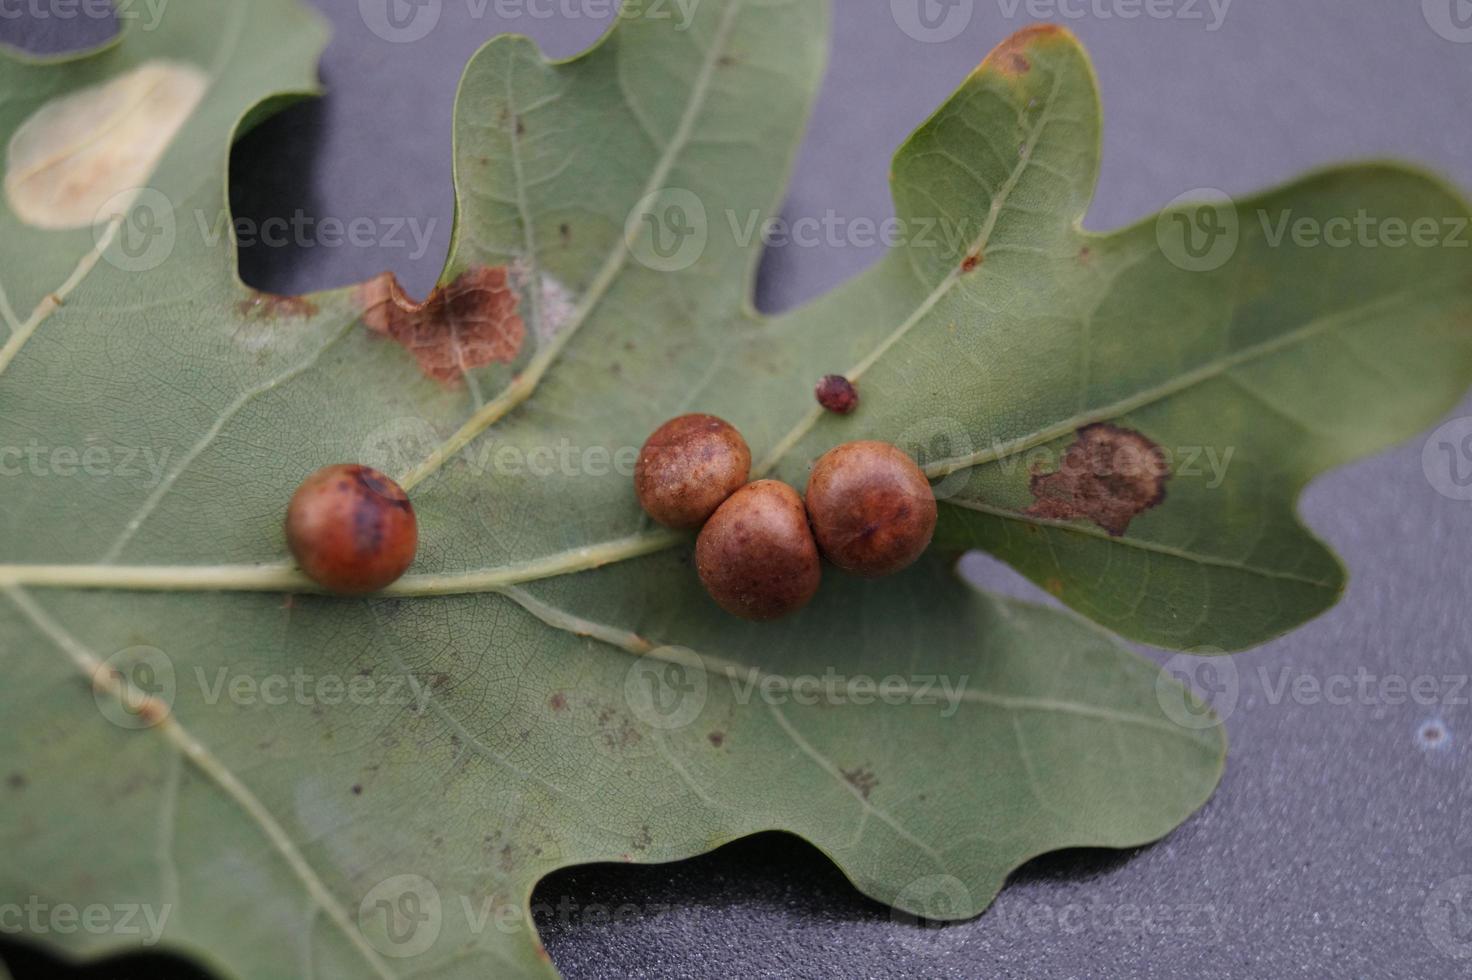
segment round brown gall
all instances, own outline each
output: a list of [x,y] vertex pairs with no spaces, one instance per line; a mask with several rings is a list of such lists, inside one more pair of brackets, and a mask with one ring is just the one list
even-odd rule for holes
[[836,447],[818,460],[810,476],[806,494],[806,504],[814,535],[822,555],[839,568],[864,577],[876,578],[902,570],[918,559],[931,541],[937,520],[937,505],[932,488],[922,471],[906,453],[888,443],[861,440]]
[[817,592],[821,581],[821,563],[801,497],[786,484],[766,479],[745,486],[726,500],[708,521],[696,542],[697,571],[710,596],[725,610],[746,620],[767,621],[790,615],[808,604]]
[[416,516],[404,490],[390,478],[367,466],[345,464],[323,467],[306,478],[290,500],[285,521],[286,540],[303,573],[328,591],[349,596],[378,591],[400,578],[414,560],[418,540]]
[[740,433],[724,420],[705,414],[687,414],[668,421],[653,433],[641,449],[633,475],[639,504],[658,523],[678,530],[700,528],[718,507],[749,480],[751,453]]

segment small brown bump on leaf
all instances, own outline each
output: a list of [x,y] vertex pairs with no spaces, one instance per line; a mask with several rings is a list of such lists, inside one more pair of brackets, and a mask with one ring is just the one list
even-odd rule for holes
[[1090,264],[1092,257],[1092,249],[1088,246],[1083,246],[1078,253],[1078,259],[1081,264]]
[[358,287],[357,297],[367,327],[396,341],[414,356],[425,376],[448,383],[461,379],[465,372],[494,363],[511,363],[521,351],[527,329],[518,311],[520,299],[510,283],[506,267],[480,267],[465,272],[449,284],[437,287],[422,304],[409,299],[392,273],[386,273]]
[[1046,591],[1055,597],[1061,597],[1064,590],[1064,584],[1059,578],[1049,578],[1044,585]]
[[718,748],[722,747],[726,737],[724,733],[719,731],[709,732],[708,739],[714,748]]
[[549,700],[549,705],[553,711],[561,712],[567,709],[567,700],[564,692],[555,692]]
[[1141,433],[1104,422],[1079,429],[1076,441],[1068,448],[1056,473],[1033,472],[1029,486],[1037,501],[1025,512],[1030,516],[1059,521],[1089,520],[1117,538],[1125,533],[1134,518],[1164,501],[1171,472],[1162,448]]
[[859,398],[856,388],[847,378],[841,375],[827,375],[818,382],[815,393],[818,402],[827,411],[842,415],[851,414],[858,406]]
[[354,796],[360,796],[363,792],[363,788],[361,784],[355,784],[351,787],[351,791]]
[[238,302],[235,308],[244,319],[256,321],[289,318],[308,318],[317,314],[317,306],[301,296],[286,296],[255,291],[251,296]]
[[970,273],[980,266],[985,259],[981,253],[966,255],[961,267],[963,273]]

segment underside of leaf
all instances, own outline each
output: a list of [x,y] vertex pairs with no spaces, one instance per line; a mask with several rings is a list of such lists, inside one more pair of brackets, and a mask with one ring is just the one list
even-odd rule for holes
[[[815,843],[866,893],[909,913],[954,918],[980,914],[1020,862],[1063,846],[1134,847],[1169,833],[1207,800],[1221,775],[1222,733],[1180,686],[1081,617],[971,590],[939,552],[982,546],[1009,561],[1079,611],[1127,636],[1172,645],[1250,646],[1332,604],[1344,573],[1294,515],[1294,498],[1312,475],[1422,427],[1467,386],[1472,275],[1461,257],[1273,252],[1250,228],[1262,206],[1324,216],[1370,200],[1405,214],[1466,214],[1462,201],[1430,179],[1391,166],[1333,171],[1236,207],[1244,234],[1234,257],[1212,272],[1182,270],[1148,225],[1104,237],[1080,231],[1097,172],[1100,119],[1091,67],[1066,31],[1032,28],[1002,45],[898,152],[893,185],[901,218],[957,230],[941,247],[904,246],[855,282],[791,315],[764,321],[749,303],[758,246],[725,234],[726,214],[772,214],[819,77],[828,18],[821,0],[701,3],[686,31],[662,19],[624,19],[579,59],[551,64],[524,38],[493,40],[468,65],[456,110],[457,233],[440,289],[416,304],[390,279],[306,298],[264,297],[239,283],[230,240],[211,243],[196,215],[222,213],[229,137],[264,99],[310,86],[322,27],[291,0],[173,0],[158,30],[69,62],[0,64],[0,127],[9,139],[58,104],[159,58],[211,69],[209,86],[149,174],[175,235],[166,258],[141,270],[129,241],[145,198],[98,226],[60,231],[0,215],[8,329],[0,357],[0,417],[19,440],[106,453],[107,479],[57,481],[55,454],[10,480],[0,531],[0,625],[5,663],[0,898],[36,894],[173,909],[159,939],[233,976],[551,976],[529,917],[530,890],[551,870],[590,861],[673,861],[762,830],[792,831]],[[923,460],[944,503],[938,555],[878,584],[829,573],[816,603],[792,620],[758,626],[732,621],[698,589],[687,537],[649,527],[621,464],[663,420],[691,409],[721,415],[742,429],[762,470],[802,487],[809,461],[841,440],[888,438]],[[279,520],[293,488],[317,466],[349,460],[383,468],[412,492],[423,544],[414,570],[381,597],[321,597],[286,561]],[[1229,476],[1211,489],[1185,474],[1167,449],[1218,444],[1237,448]],[[840,417],[813,404],[813,381],[838,370],[863,387],[859,409]],[[54,936],[72,954],[127,947],[125,937]],[[701,246],[667,248],[660,222],[676,215]],[[432,906],[432,936],[404,919]]]

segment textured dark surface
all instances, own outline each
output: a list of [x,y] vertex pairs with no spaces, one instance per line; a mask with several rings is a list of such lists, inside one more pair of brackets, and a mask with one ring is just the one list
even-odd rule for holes
[[[787,837],[765,836],[674,867],[588,868],[555,874],[536,893],[543,935],[556,963],[568,977],[1343,977],[1472,978],[1472,796],[1472,711],[1465,679],[1472,663],[1472,505],[1438,495],[1425,473],[1420,441],[1317,481],[1302,511],[1354,571],[1346,601],[1323,619],[1261,650],[1216,663],[1218,684],[1236,674],[1241,694],[1225,703],[1233,749],[1224,783],[1208,807],[1162,843],[1134,854],[1068,853],[1029,864],[983,918],[938,930],[917,928],[860,897],[814,849]],[[969,27],[947,44],[919,44],[897,28],[888,3],[837,0],[832,63],[784,212],[788,217],[886,218],[891,212],[886,177],[890,153],[997,41],[1026,22],[1028,10],[1084,13],[1061,17],[1091,49],[1107,109],[1104,171],[1089,226],[1102,230],[1140,219],[1184,191],[1205,186],[1243,193],[1343,158],[1394,156],[1423,162],[1472,190],[1472,44],[1444,39],[1429,24],[1455,0],[1305,0],[1230,4],[1218,30],[1207,0],[1155,5],[1177,18],[1099,16],[1133,9],[1127,0],[1033,4],[977,0]],[[336,26],[321,72],[329,95],[268,123],[241,143],[232,172],[241,214],[434,219],[431,246],[420,256],[409,248],[255,248],[244,256],[244,276],[256,286],[290,292],[341,285],[392,267],[413,293],[427,291],[442,263],[451,227],[450,130],[454,91],[462,66],[483,40],[507,30],[533,35],[552,56],[570,56],[599,35],[604,21],[584,16],[496,18],[496,3],[444,0],[438,28],[418,43],[388,44],[365,29],[356,0],[315,0]],[[832,246],[778,248],[764,262],[761,306],[781,310],[833,287],[878,257],[874,249]],[[1009,570],[972,558],[972,574],[996,589],[1034,596]],[[0,21],[1,38],[86,27]],[[1381,678],[1422,678],[1421,701],[1378,689]],[[526,11],[576,8],[562,2],[521,5]],[[52,968],[32,967],[17,976],[59,976]]]

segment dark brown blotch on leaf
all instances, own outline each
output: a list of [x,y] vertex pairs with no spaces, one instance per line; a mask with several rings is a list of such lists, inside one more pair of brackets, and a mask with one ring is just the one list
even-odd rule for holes
[[802,500],[792,488],[774,480],[762,480],[744,486],[725,501],[706,524],[696,543],[696,568],[708,593],[724,610],[747,620],[766,621],[789,615],[807,605],[817,592],[821,581],[821,564]]
[[511,363],[520,352],[525,338],[525,324],[518,312],[520,299],[504,267],[477,267],[462,274],[450,284],[437,287],[422,304],[409,299],[392,273],[386,273],[360,286],[357,295],[367,327],[396,341],[413,355],[426,376],[446,383],[461,379],[465,372],[496,363]]
[[842,569],[866,577],[879,577],[903,570],[919,558],[932,539],[938,515],[934,493],[924,473],[904,451],[884,442],[862,441],[845,444],[828,452],[815,464],[807,486],[806,503],[816,541],[824,557]]
[[877,777],[868,767],[861,767],[853,770],[846,770],[842,773],[846,781],[858,791],[864,799],[868,799],[873,791],[880,784]]
[[842,375],[829,375],[821,379],[815,390],[817,400],[824,409],[837,414],[848,415],[857,409],[859,398],[855,385]]
[[671,420],[658,428],[643,445],[635,467],[635,490],[641,506],[656,522],[672,528],[692,530],[701,527],[723,502],[747,482],[752,464],[749,448],[737,429],[718,417],[690,413]]
[[1019,30],[1001,43],[986,57],[981,66],[981,70],[993,69],[1003,76],[1018,77],[1026,74],[1031,70],[1032,64],[1028,51],[1040,41],[1064,35],[1063,29],[1051,24],[1037,24]]
[[1123,536],[1134,518],[1164,501],[1171,471],[1161,446],[1136,431],[1103,422],[1080,429],[1074,442],[1066,452],[1056,473],[1033,472],[1029,486],[1037,501],[1025,512],[1030,516],[1059,521],[1086,520],[1094,523],[1114,537]]

